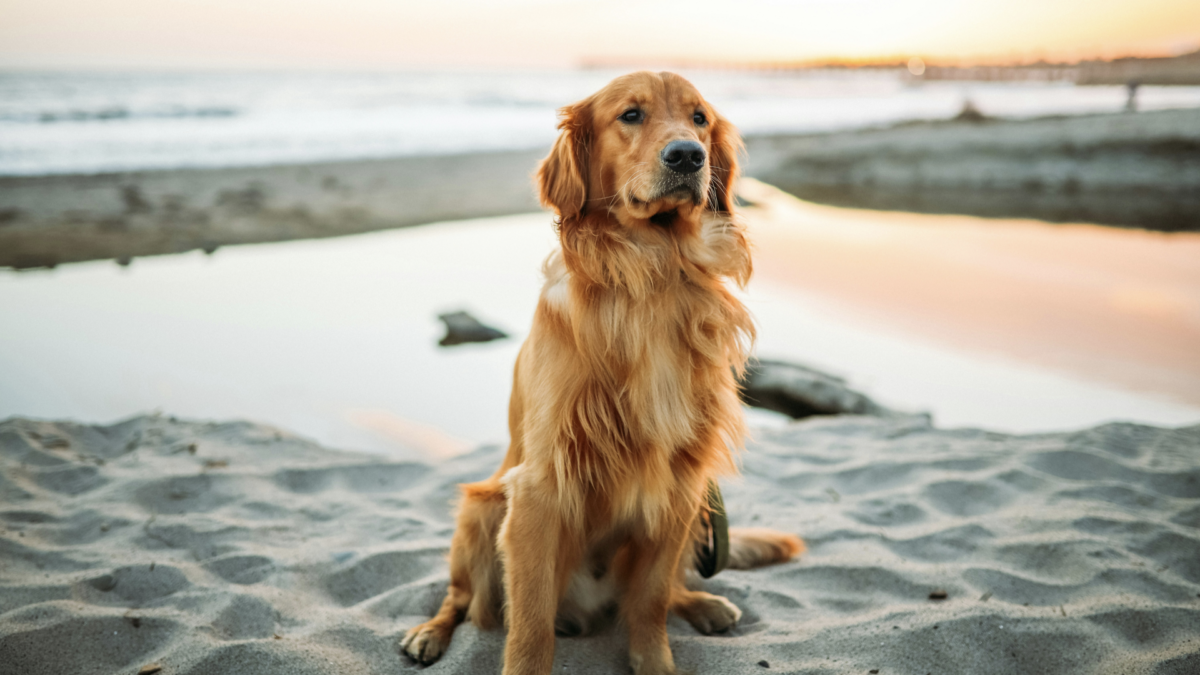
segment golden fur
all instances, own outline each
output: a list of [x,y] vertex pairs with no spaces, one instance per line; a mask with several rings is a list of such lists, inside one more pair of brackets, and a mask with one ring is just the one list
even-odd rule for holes
[[[552,670],[555,633],[587,633],[593,619],[615,601],[629,633],[631,667],[640,675],[675,673],[664,622],[671,610],[705,634],[728,629],[742,612],[726,599],[685,587],[708,480],[735,471],[733,453],[745,433],[736,384],[755,334],[750,314],[726,287],[727,279],[744,286],[751,273],[751,259],[742,224],[732,213],[732,190],[740,141],[735,129],[709,106],[690,83],[675,74],[642,72],[620,77],[589,98],[563,109],[559,138],[536,174],[542,202],[557,212],[561,247],[544,264],[545,281],[531,330],[517,358],[509,412],[511,445],[501,466],[490,479],[465,486],[450,554],[451,587],[435,618],[408,631],[401,648],[414,659],[429,664],[444,653],[456,625],[467,617],[486,630],[504,621],[509,631],[504,658],[505,675],[544,675]],[[787,560],[804,549],[798,537],[765,530],[741,531],[731,531],[731,566],[744,568]],[[696,141],[704,148],[704,166],[693,173],[672,172],[659,157],[667,142]]]

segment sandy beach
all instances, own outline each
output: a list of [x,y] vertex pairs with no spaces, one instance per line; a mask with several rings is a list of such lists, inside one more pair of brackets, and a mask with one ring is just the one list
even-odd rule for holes
[[[933,429],[921,420],[840,416],[759,432],[744,456],[743,477],[723,484],[732,524],[775,527],[803,534],[811,550],[798,562],[752,571],[727,571],[700,585],[735,601],[745,616],[728,634],[704,638],[676,617],[669,620],[670,641],[681,670],[696,673],[937,673],[1190,674],[1200,670],[1200,426],[1173,430],[1119,423],[1074,433],[1010,436],[976,430]],[[147,415],[104,427],[13,418],[0,424],[0,655],[0,672],[16,674],[133,673],[154,664],[170,675],[416,672],[397,651],[397,638],[433,612],[448,581],[446,562],[454,484],[488,475],[504,451],[493,445],[441,463],[395,462],[375,456],[333,451],[275,428],[243,422],[197,422]],[[627,673],[624,635],[618,625],[592,637],[558,640],[554,672],[594,675]],[[463,626],[432,673],[498,673],[504,635]]]
[[747,173],[810,201],[851,207],[931,213],[965,214],[997,218],[1031,218],[1060,223],[1085,222],[1162,231],[1197,231],[1200,227],[1200,108],[1167,111],[1013,119],[947,120],[909,123],[824,134],[761,136],[747,138]]
[[527,212],[539,208],[529,178],[543,150],[469,153],[290,165],[169,170],[82,175],[0,176],[0,267],[28,268],[107,258],[120,260],[241,244],[339,236],[446,220]]

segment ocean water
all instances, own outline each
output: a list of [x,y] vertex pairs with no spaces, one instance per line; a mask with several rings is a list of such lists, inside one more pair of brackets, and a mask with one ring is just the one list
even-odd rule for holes
[[[334,447],[429,459],[507,440],[507,410],[514,360],[532,322],[541,285],[540,262],[558,243],[548,214],[537,213],[392,230],[338,238],[222,248],[213,255],[194,253],[140,258],[126,268],[101,260],[33,272],[0,271],[0,420],[15,415],[105,423],[153,410],[195,419],[247,419],[280,426]],[[894,409],[931,412],[942,428],[969,426],[1019,433],[1081,428],[1117,418],[1167,426],[1200,422],[1198,407],[1049,370],[1005,356],[967,350],[903,333],[856,315],[848,308],[759,275],[742,296],[757,321],[759,356],[807,364],[847,378],[850,384]],[[505,340],[446,348],[436,346],[445,330],[436,315],[463,309],[511,336]],[[750,421],[755,426],[784,424],[779,415],[755,410]]]
[[[199,167],[241,166],[544,147],[554,139],[557,108],[586,96],[622,71],[612,70],[563,70],[555,71],[460,71],[368,73],[0,73],[0,175],[34,175]],[[915,83],[894,74],[874,72],[713,71],[683,71],[721,112],[747,134],[821,131],[953,117],[969,99],[985,114],[1013,118],[1117,111],[1125,105],[1124,87],[1077,87],[1067,83]],[[1142,110],[1200,107],[1200,87],[1142,87],[1138,100]]]

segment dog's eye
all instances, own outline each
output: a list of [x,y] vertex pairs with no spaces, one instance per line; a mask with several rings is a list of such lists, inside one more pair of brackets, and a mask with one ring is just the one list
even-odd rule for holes
[[693,116],[693,120],[696,125],[701,126],[705,125],[707,123],[707,119],[703,112],[696,112]]
[[638,123],[642,121],[644,116],[643,112],[639,109],[633,108],[624,112],[620,117],[621,120],[627,123]]

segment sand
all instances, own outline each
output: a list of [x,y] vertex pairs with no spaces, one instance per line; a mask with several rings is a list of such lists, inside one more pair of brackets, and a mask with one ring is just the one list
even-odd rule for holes
[[[811,549],[800,561],[756,571],[726,571],[702,585],[735,601],[745,616],[726,636],[702,637],[677,618],[669,621],[671,643],[681,671],[700,673],[1200,673],[1200,425],[1176,430],[1117,423],[1072,433],[1009,436],[977,430],[932,428],[921,418],[832,417],[759,432],[744,456],[744,477],[723,483],[732,524],[783,528],[806,536]],[[108,427],[12,418],[0,424],[0,674],[131,673],[153,663],[169,675],[398,673],[418,670],[396,650],[399,635],[431,614],[445,590],[454,484],[490,474],[504,451],[495,445],[431,465],[326,449],[282,430],[245,422],[212,423],[143,415]],[[623,632],[617,626],[592,637],[558,640],[554,673],[627,673]],[[499,673],[504,634],[463,626],[432,673]]]
[[530,177],[545,150],[524,150],[270,166],[148,171],[86,175],[0,176],[0,266],[23,268],[108,258],[127,261],[131,258],[240,244],[338,236],[446,220],[529,212],[538,208]]
[[1128,114],[1120,113],[1027,119],[989,119],[983,122],[932,121],[822,134],[748,137],[746,173],[809,200],[845,206],[930,213],[956,213],[1003,218],[1033,218],[1055,222],[1089,222],[1164,231],[1200,231],[1200,108]]

